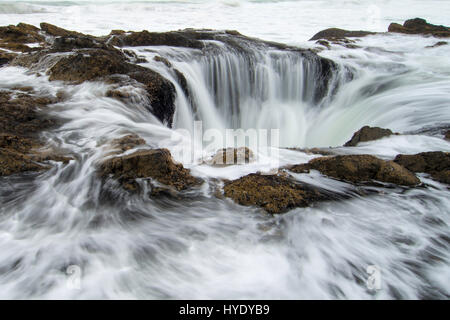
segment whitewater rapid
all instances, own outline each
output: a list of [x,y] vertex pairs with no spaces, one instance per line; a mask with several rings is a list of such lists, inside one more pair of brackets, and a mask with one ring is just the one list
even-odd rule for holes
[[[292,210],[284,215],[274,217],[215,196],[218,179],[233,179],[268,168],[262,162],[219,168],[193,162],[183,163],[193,174],[206,180],[202,188],[188,193],[183,199],[153,199],[144,194],[129,196],[119,189],[112,195],[103,192],[94,168],[108,152],[108,141],[135,132],[151,147],[165,147],[177,158],[179,143],[190,145],[189,138],[177,136],[177,129],[192,130],[192,122],[200,119],[206,128],[280,129],[279,166],[302,163],[318,156],[287,149],[291,147],[336,147],[335,152],[343,154],[372,154],[384,159],[392,159],[398,154],[413,154],[426,151],[450,151],[450,144],[433,130],[450,124],[450,58],[448,46],[428,48],[439,40],[420,36],[373,35],[356,42],[360,48],[350,49],[337,45],[318,54],[337,62],[331,89],[320,99],[313,98],[316,76],[313,64],[293,54],[275,50],[255,50],[250,57],[220,46],[220,53],[200,56],[195,50],[169,47],[127,48],[148,59],[142,65],[159,72],[174,83],[177,95],[174,125],[170,130],[143,107],[139,89],[128,88],[136,98],[126,104],[105,95],[112,85],[96,82],[70,85],[29,74],[25,69],[10,67],[0,68],[0,89],[31,86],[40,94],[55,95],[62,90],[68,99],[50,106],[50,112],[65,121],[60,128],[46,132],[44,137],[48,144],[77,155],[68,165],[59,164],[36,179],[31,175],[4,177],[0,178],[0,298],[91,299],[402,299],[438,298],[447,300],[450,295],[449,200],[447,186],[420,175],[427,187],[408,190],[400,188],[379,188],[377,194]],[[371,1],[279,1],[170,1],[126,3],[112,2],[53,2],[26,1],[0,6],[0,25],[22,22],[37,24],[46,21],[82,32],[106,35],[112,29],[164,31],[188,27],[236,29],[245,34],[294,45],[317,46],[304,42],[320,29],[333,26],[385,32],[388,23],[420,15],[435,23],[445,23],[450,11],[446,1],[386,1],[379,5],[380,13],[372,29],[366,27]],[[340,147],[363,125],[381,126],[403,134],[361,144],[353,148]],[[351,189],[351,185],[313,174],[295,174],[295,178],[344,194]],[[185,75],[190,94],[189,98],[163,63],[152,60],[155,55],[162,56]],[[381,271],[381,291],[373,292],[367,288],[367,266],[377,266]],[[67,269],[75,265],[80,275],[80,287],[69,286]]]

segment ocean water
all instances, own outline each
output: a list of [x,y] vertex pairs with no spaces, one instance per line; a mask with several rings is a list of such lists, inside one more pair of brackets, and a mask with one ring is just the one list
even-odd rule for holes
[[[159,72],[176,84],[177,96],[174,128],[170,129],[142,108],[139,89],[131,93],[137,97],[131,106],[106,97],[109,85],[98,82],[69,85],[33,75],[20,68],[0,68],[0,89],[10,89],[19,86],[32,86],[39,93],[52,94],[62,90],[68,95],[67,101],[50,106],[53,114],[67,120],[61,128],[44,133],[49,145],[63,148],[79,156],[67,166],[59,165],[36,179],[24,177],[8,177],[0,179],[0,298],[89,299],[395,299],[450,298],[449,186],[419,175],[426,187],[409,190],[382,187],[376,195],[320,204],[310,208],[300,208],[274,217],[214,196],[216,179],[233,179],[278,165],[304,163],[315,157],[286,147],[336,147],[341,154],[372,154],[384,159],[393,159],[398,153],[411,154],[427,151],[450,151],[450,143],[434,132],[434,128],[450,126],[450,49],[449,45],[431,48],[439,39],[414,35],[382,34],[358,39],[356,50],[336,45],[319,53],[338,64],[332,84],[335,89],[318,102],[313,100],[315,77],[314,64],[284,52],[254,49],[251,69],[247,58],[221,46],[221,54],[198,56],[194,50],[166,47],[130,48],[150,62],[141,65]],[[328,27],[385,32],[389,23],[419,16],[432,23],[449,25],[450,1],[251,1],[223,0],[208,1],[0,1],[0,25],[48,22],[69,29],[96,35],[108,34],[112,29],[164,31],[192,28],[236,30],[246,35],[306,48],[319,48],[317,44],[307,41],[317,32]],[[100,185],[94,167],[108,152],[103,143],[131,132],[139,134],[149,146],[169,148],[176,159],[206,181],[201,190],[194,191],[182,200],[149,198],[143,195],[127,196],[117,188],[117,203],[108,206],[100,201]],[[250,164],[220,168],[215,168],[181,157],[180,147],[191,146],[191,140],[176,129],[185,129],[192,134],[194,120],[201,120],[205,129],[279,129],[280,137],[275,162],[258,161]],[[361,144],[354,148],[340,147],[363,125],[386,127],[403,134]],[[299,179],[345,195],[353,187],[314,173],[294,176]],[[189,100],[164,66],[152,60],[155,55],[164,56],[186,76],[193,102]],[[381,290],[368,290],[369,266],[380,271]],[[347,79],[345,70],[352,70],[353,80]],[[205,149],[206,156],[215,151]]]

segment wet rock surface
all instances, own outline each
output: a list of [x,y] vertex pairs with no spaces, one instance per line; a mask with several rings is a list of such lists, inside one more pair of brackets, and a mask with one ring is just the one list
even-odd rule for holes
[[395,134],[389,129],[385,129],[377,127],[373,127],[365,126],[364,127],[357,131],[348,142],[346,142],[344,146],[348,147],[353,146],[357,146],[359,142],[364,142],[376,140]]
[[34,26],[22,23],[19,23],[17,26],[12,25],[0,27],[0,48],[2,48],[18,52],[30,52],[38,49],[32,48],[26,44],[36,43],[40,43],[44,41],[44,37],[39,33],[39,28],[34,27]]
[[404,167],[413,172],[418,172],[430,174],[431,177],[436,180],[445,183],[450,184],[450,153],[446,152],[426,152],[413,155],[398,155],[394,161]]
[[450,130],[449,130],[447,131],[446,131],[444,136],[445,140],[449,140],[450,142]]
[[316,202],[333,199],[333,196],[328,192],[298,182],[285,175],[265,175],[256,173],[248,175],[236,180],[226,182],[224,188],[224,195],[241,205],[259,207],[272,214],[279,214],[298,207],[306,207],[311,205]]
[[432,35],[432,36],[445,38],[446,37],[450,37],[450,28],[440,25],[434,25],[429,23],[424,19],[416,18],[405,21],[403,25],[395,23],[390,24],[388,30],[390,32],[409,34]]
[[22,93],[13,95],[10,92],[0,91],[0,176],[10,175],[12,174],[31,171],[40,171],[52,168],[48,164],[42,163],[50,160],[57,161],[68,162],[71,158],[51,151],[43,151],[44,144],[39,137],[41,131],[57,126],[57,120],[50,117],[43,112],[48,105],[54,102],[53,98],[43,97],[37,97],[27,94]]
[[164,45],[178,47],[182,47],[198,49],[202,49],[204,46],[202,42],[194,38],[191,33],[178,31],[163,33],[151,32],[145,31],[140,32],[132,32],[115,34],[109,41],[110,44],[121,47],[127,46],[131,47],[140,46],[157,46]]
[[4,51],[0,49],[0,67],[7,64],[14,59],[17,55],[16,53],[12,53],[10,52]]
[[212,158],[205,161],[208,164],[214,166],[223,166],[249,163],[253,161],[255,156],[253,152],[249,148],[245,147],[239,148],[227,148],[219,150],[216,154],[212,156]]
[[291,171],[297,173],[307,173],[311,170],[316,170],[327,176],[340,180],[356,184],[360,183],[369,184],[376,184],[377,181],[391,184],[407,186],[414,186],[420,184],[420,180],[412,173],[407,169],[400,165],[392,161],[386,161],[370,155],[338,155],[340,156],[316,158],[305,164],[296,165],[288,168]]
[[[200,185],[201,181],[191,175],[189,170],[184,168],[181,164],[175,163],[168,149],[150,149],[148,150],[140,150],[128,155],[115,157],[106,160],[99,166],[99,174],[104,179],[110,177],[118,180],[121,185],[127,190],[132,191],[136,191],[140,189],[136,179],[146,179],[150,178],[155,180],[167,188],[177,191],[182,191],[192,187]],[[159,192],[160,188],[152,188]]]
[[119,154],[135,148],[139,146],[147,144],[146,143],[146,141],[137,135],[135,134],[129,134],[121,138],[113,140],[111,144],[113,149]]
[[336,28],[330,28],[321,31],[314,35],[309,41],[322,39],[329,40],[341,40],[345,38],[354,37],[364,37],[364,36],[376,34],[375,32],[363,31],[352,31]]

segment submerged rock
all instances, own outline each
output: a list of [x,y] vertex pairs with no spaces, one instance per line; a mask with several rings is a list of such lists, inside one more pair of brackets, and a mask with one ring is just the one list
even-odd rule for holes
[[450,28],[440,25],[441,26],[430,24],[424,19],[418,18],[414,18],[416,19],[411,19],[404,22],[403,26],[399,24],[395,23],[390,23],[388,30],[390,32],[402,33],[407,34],[414,34],[431,35],[437,37],[450,37]]
[[44,37],[39,33],[39,28],[34,27],[34,26],[22,23],[20,23],[16,26],[12,25],[0,27],[0,48],[4,48],[9,50],[21,52],[28,52],[33,51],[38,49],[32,48],[26,45],[32,43],[39,43],[44,41]]
[[121,138],[113,140],[111,144],[113,149],[117,151],[117,153],[122,153],[129,150],[133,149],[141,145],[145,145],[146,141],[137,135],[135,134],[130,134]]
[[249,163],[254,160],[254,155],[252,151],[247,147],[242,147],[240,148],[225,148],[220,150],[210,159],[204,162],[210,165],[215,166],[223,166]]
[[45,170],[50,167],[38,163],[34,157],[24,153],[19,152],[9,149],[0,148],[0,176],[5,176],[14,174],[19,173],[32,171],[35,172]]
[[284,175],[264,175],[256,173],[248,175],[233,181],[226,182],[224,188],[224,195],[232,199],[239,204],[246,206],[255,206],[260,207],[269,213],[274,214],[279,214],[298,207],[305,207],[309,206],[315,202],[332,199],[331,194],[305,184],[300,183]]
[[351,37],[364,37],[364,36],[376,34],[376,32],[362,31],[352,31],[336,28],[330,28],[321,31],[314,35],[310,40],[310,41],[322,39],[329,40],[338,40]]
[[37,97],[22,93],[17,94],[13,98],[10,92],[0,92],[0,176],[30,171],[42,171],[52,167],[42,162],[51,161],[55,161],[68,162],[70,158],[54,152],[50,152],[42,150],[44,145],[39,139],[39,134],[44,130],[53,127],[57,124],[56,120],[43,113],[38,109],[44,109],[49,104],[53,102],[53,99],[45,97]]
[[444,138],[446,139],[444,140],[449,140],[450,142],[450,130],[448,130],[445,134]]
[[445,41],[439,41],[437,42],[433,45],[427,46],[424,48],[434,48],[446,45],[449,43]]
[[185,190],[191,187],[201,184],[201,181],[191,175],[189,170],[184,168],[182,164],[175,163],[168,149],[151,149],[149,150],[139,150],[129,155],[114,157],[106,160],[100,165],[99,172],[102,178],[111,177],[118,180],[124,188],[130,191],[135,191],[139,189],[136,179],[144,178],[149,178],[153,179],[167,187],[180,191]]
[[17,55],[18,54],[14,53],[3,51],[0,50],[0,67],[7,64],[14,59]]
[[426,152],[413,155],[398,155],[394,161],[404,167],[413,172],[419,172],[426,173],[430,174],[432,178],[438,181],[445,183],[450,184],[450,153],[446,152]]
[[13,95],[9,92],[4,91],[0,91],[0,132],[13,134],[19,136],[25,136],[29,137],[33,136],[37,136],[38,133],[55,125],[56,121],[54,118],[50,117],[40,110],[45,109],[47,105],[55,102],[53,98],[49,97],[38,97],[24,93],[20,93]]
[[365,126],[356,132],[355,132],[351,139],[343,145],[347,147],[351,146],[355,146],[360,142],[364,142],[376,140],[395,134],[389,129],[385,129],[377,127],[373,127]]
[[381,182],[407,186],[414,186],[419,184],[420,180],[411,172],[402,166],[392,161],[386,161],[375,157],[371,155],[338,155],[340,156],[316,158],[305,164],[295,165],[287,169],[296,173],[305,173],[311,170],[316,170],[327,176],[335,178],[339,180],[355,183],[364,183],[372,184],[377,181]]

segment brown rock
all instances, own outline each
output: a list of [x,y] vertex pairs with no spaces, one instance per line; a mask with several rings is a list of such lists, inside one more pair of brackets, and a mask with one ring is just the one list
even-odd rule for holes
[[44,37],[39,34],[39,29],[31,25],[20,23],[16,26],[12,25],[0,27],[0,47],[3,48],[14,51],[23,52],[28,52],[33,51],[38,49],[32,48],[26,45],[28,43],[33,43],[40,42],[44,41]]
[[426,152],[413,155],[398,155],[394,161],[399,164],[411,171],[416,172],[428,173],[433,178],[438,181],[450,184],[450,153],[446,152]]
[[445,139],[450,141],[450,130],[448,130],[445,134]]
[[329,42],[325,40],[319,40],[317,41],[316,42],[316,43],[325,47],[328,49],[332,48],[331,47]]
[[57,37],[76,36],[85,36],[81,33],[67,30],[53,25],[48,23],[42,22],[39,27],[49,35]]
[[330,199],[330,196],[318,190],[304,184],[299,183],[285,176],[279,175],[271,175],[251,174],[233,181],[226,182],[224,188],[224,195],[238,203],[245,206],[255,206],[260,207],[269,213],[274,214],[282,213],[297,207],[306,207],[315,202]]
[[42,171],[48,168],[38,163],[30,156],[19,152],[12,151],[14,150],[0,148],[0,176],[5,176],[23,172],[34,171]]
[[12,25],[0,27],[0,37],[3,41],[19,43],[31,43],[42,42],[45,38],[39,34],[39,29],[31,25],[20,23],[16,26]]
[[425,19],[417,18],[408,20],[402,25],[395,23],[390,24],[388,31],[391,32],[401,33],[408,34],[414,34],[431,35],[437,37],[450,37],[450,28],[444,26],[440,26],[427,23]]
[[207,164],[215,166],[221,166],[250,163],[254,159],[254,155],[252,151],[247,147],[242,147],[240,148],[227,148],[220,150],[210,159],[206,161]]
[[354,183],[367,183],[371,184],[377,181],[399,185],[412,186],[418,185],[420,181],[415,175],[400,165],[392,161],[385,161],[370,155],[340,155],[341,156],[315,158],[306,164],[296,165],[289,168],[290,171],[297,173],[304,173],[310,170],[317,170],[323,174],[337,179]]
[[38,109],[44,109],[48,104],[53,102],[52,99],[44,97],[37,97],[22,93],[18,94],[12,99],[10,93],[6,92],[0,92],[0,176],[14,174],[29,171],[40,171],[49,169],[51,167],[40,162],[51,161],[49,160],[66,162],[71,159],[51,151],[46,153],[42,151],[43,144],[38,138],[38,134],[43,130],[47,129],[56,125],[56,121]]
[[50,68],[48,72],[50,76],[49,81],[57,80],[68,81],[78,83],[89,81],[115,74],[126,74],[132,67],[126,63],[124,57],[119,55],[115,52],[99,49],[101,50],[84,50],[76,54],[61,58],[54,66]]
[[119,180],[123,187],[131,191],[137,190],[136,178],[151,178],[166,186],[173,188],[177,191],[181,191],[200,184],[201,182],[190,174],[189,170],[186,169],[180,164],[175,163],[170,153],[167,149],[154,149],[150,150],[141,150],[129,155],[110,158],[104,161],[100,166],[100,176],[104,178],[111,177]]
[[7,64],[14,59],[17,55],[16,53],[12,53],[3,51],[0,51],[0,67]]
[[164,45],[178,47],[184,47],[191,48],[202,49],[204,46],[202,42],[192,38],[185,32],[179,32],[177,31],[160,33],[152,32],[145,31],[139,32],[132,32],[124,34],[115,35],[110,41],[111,44],[122,47],[127,46],[133,47],[136,46],[157,46]]
[[121,138],[113,140],[111,144],[113,148],[121,153],[135,148],[141,145],[145,145],[146,141],[137,135],[135,134],[130,134]]
[[321,31],[314,35],[309,41],[323,39],[330,40],[334,40],[346,38],[351,37],[363,37],[369,35],[376,34],[375,32],[363,31],[351,31],[342,29],[334,28],[330,28]]
[[162,62],[164,64],[169,68],[172,68],[172,65],[167,59],[160,56],[155,56],[153,60],[158,62]]
[[[157,73],[147,68],[128,63],[124,55],[115,50],[97,49],[84,49],[73,55],[63,57],[48,70],[50,81],[59,80],[80,83],[85,81],[102,80],[108,80],[114,82],[121,82],[124,78],[113,78],[114,75],[126,75],[143,85],[148,94],[149,102],[148,109],[162,122],[171,126],[175,110],[174,102],[175,100],[175,89],[172,83]],[[121,95],[111,92],[109,96],[123,98]]]
[[385,129],[377,127],[373,127],[365,126],[356,132],[355,132],[350,141],[346,142],[344,146],[348,147],[349,146],[355,146],[360,142],[364,142],[376,140],[380,139],[384,137],[389,136],[395,134],[389,129]]
[[45,109],[46,106],[54,102],[52,98],[44,97],[37,97],[23,93],[20,93],[12,97],[10,93],[0,91],[0,132],[5,133],[9,133],[20,136],[34,136],[41,131],[56,125],[56,120],[39,111],[39,109]]

